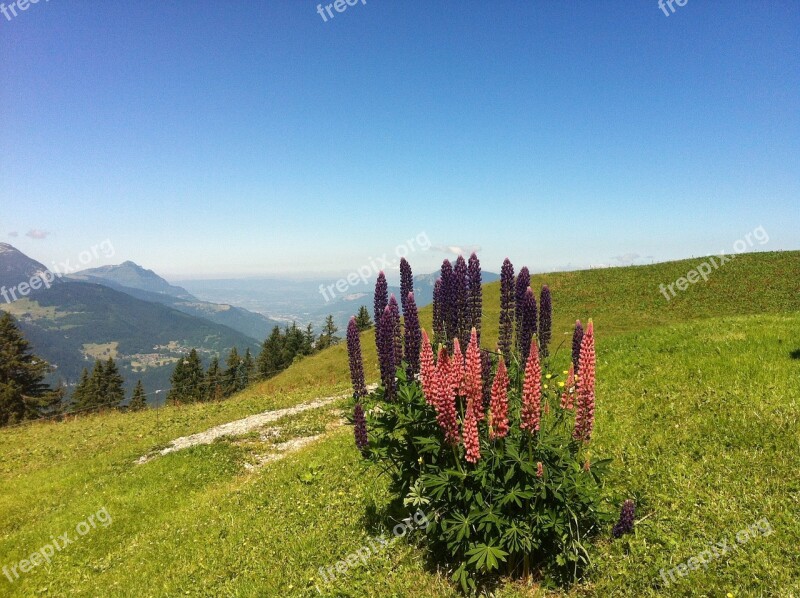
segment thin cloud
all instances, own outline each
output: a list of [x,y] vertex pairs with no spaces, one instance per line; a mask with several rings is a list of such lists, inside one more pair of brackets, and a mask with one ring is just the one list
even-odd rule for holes
[[624,266],[630,265],[642,257],[639,253],[629,253],[631,252],[618,256],[611,258]]
[[474,252],[476,253],[481,251],[482,247],[479,245],[435,245],[431,247],[431,249],[440,252],[457,256],[462,255],[467,256]]
[[19,236],[19,233],[16,231],[12,231],[8,233],[9,238],[10,237],[14,237],[14,238]]
[[45,239],[51,234],[50,232],[38,229],[30,229],[26,234],[26,236],[32,239],[40,240]]

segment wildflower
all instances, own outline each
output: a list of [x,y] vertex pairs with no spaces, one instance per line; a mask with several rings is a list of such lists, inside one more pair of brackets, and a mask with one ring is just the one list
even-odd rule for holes
[[400,261],[401,291],[400,296],[403,315],[407,317],[408,316],[407,309],[407,302],[408,294],[413,292],[413,275],[409,262],[403,257]]
[[440,342],[446,343],[449,348],[454,334],[454,328],[456,315],[454,313],[454,293],[453,268],[451,262],[445,258],[442,264],[440,271],[441,281],[440,306],[440,314],[443,333],[443,337]]
[[540,296],[540,311],[539,316],[540,320],[539,327],[539,335],[541,351],[543,356],[548,356],[548,347],[551,339],[552,319],[552,304],[551,293],[548,285],[543,285]]
[[469,294],[468,301],[469,323],[470,328],[475,328],[477,332],[478,344],[480,344],[482,305],[482,293],[481,284],[482,278],[480,262],[475,252],[469,257],[467,274],[468,276],[468,290]]
[[360,337],[358,327],[356,323],[355,317],[351,317],[348,325],[347,334],[347,344],[349,360],[349,365],[353,390],[353,394],[356,399],[367,395],[367,393],[364,379],[363,362],[360,344]]
[[483,418],[482,397],[483,380],[482,379],[482,367],[480,350],[478,346],[477,332],[474,326],[471,331],[469,344],[466,353],[464,383],[464,389],[468,402],[468,407],[475,410],[476,422]]
[[451,444],[459,444],[459,432],[457,419],[455,389],[453,385],[453,377],[450,372],[450,361],[446,350],[442,345],[439,350],[439,356],[437,364],[437,373],[436,377],[437,385],[436,400],[437,420],[444,433],[445,441]]
[[559,381],[558,384],[559,388],[563,388],[565,385],[566,384],[562,381]]
[[536,300],[533,291],[528,287],[523,295],[522,301],[516,305],[517,313],[517,347],[522,363],[526,362],[528,358],[528,352],[531,347],[531,341],[537,328],[536,319]]
[[612,535],[615,538],[619,538],[624,534],[632,532],[634,526],[635,512],[635,505],[633,500],[628,499],[623,504],[621,511],[620,517],[617,523],[613,528]]
[[[527,327],[523,320],[523,305],[525,301],[525,296],[530,284],[530,276],[528,268],[523,266],[517,275],[515,285],[515,320],[517,347],[518,353],[523,353],[528,350],[530,342],[530,338],[524,339],[525,335],[522,331]],[[534,310],[536,309],[534,298]]]
[[507,257],[502,266],[501,273],[500,308],[499,331],[499,349],[507,361],[510,357],[515,308],[514,301],[514,271],[513,266]]
[[497,370],[491,392],[489,426],[489,433],[490,439],[501,438],[505,437],[508,433],[509,429],[508,416],[508,388],[509,380],[504,359],[501,354],[499,361]]
[[541,384],[541,367],[539,361],[539,357],[535,339],[531,341],[530,351],[525,369],[522,396],[522,405],[520,417],[520,428],[523,430],[528,430],[532,433],[538,432],[540,428],[541,412],[541,399],[542,395]]
[[400,367],[403,357],[403,344],[400,320],[400,312],[398,304],[394,294],[389,297],[388,306],[391,312],[392,326],[391,337],[392,347],[394,354],[394,368]]
[[465,370],[464,357],[461,350],[458,337],[453,339],[453,354],[451,360],[450,366],[451,384],[453,385],[454,391],[458,396],[465,396]]
[[354,417],[354,426],[355,442],[357,447],[362,454],[365,454],[368,442],[365,413],[360,402],[355,404]]
[[376,343],[380,342],[378,338],[380,331],[379,322],[388,303],[388,284],[384,272],[380,271],[376,282],[374,296],[374,317],[376,336]]
[[424,396],[429,404],[434,405],[436,400],[436,394],[437,386],[436,376],[437,372],[434,363],[434,357],[430,341],[427,333],[423,328],[422,333],[422,347],[420,355],[420,378]]
[[[480,459],[480,446],[478,426],[478,421],[476,415],[476,410],[474,405],[475,397],[473,396],[468,399],[467,403],[466,412],[463,423],[463,436],[466,453],[465,457],[467,461],[474,464]],[[480,401],[481,398],[479,394],[476,400]]]
[[379,330],[378,339],[378,355],[380,368],[381,378],[386,394],[386,399],[391,400],[394,398],[396,365],[393,339],[395,327],[393,314],[389,305],[387,305],[381,318],[378,326]]
[[468,288],[469,283],[468,278],[468,268],[463,256],[459,256],[454,266],[452,280],[453,295],[452,299],[453,303],[453,330],[451,334],[453,338],[459,338],[462,343],[467,343],[469,331],[468,322],[469,319],[468,308],[469,293]]
[[574,437],[585,442],[590,440],[594,422],[595,398],[595,371],[596,359],[594,343],[593,323],[590,319],[582,339],[579,363],[581,374],[577,384],[577,400],[576,423],[574,433]]
[[550,379],[552,378],[552,374],[549,373],[545,375],[546,379]]
[[564,391],[561,398],[561,405],[562,409],[569,410],[573,409],[575,386],[574,365],[570,364],[570,368],[567,373],[567,378],[566,383],[560,383],[561,386],[564,386]]
[[441,279],[437,279],[434,284],[433,293],[433,324],[434,342],[438,344],[444,342],[444,331],[443,300],[442,281]]
[[538,463],[537,461],[537,470],[536,474],[537,478],[542,478],[544,474],[544,471],[543,464],[540,460]]
[[572,362],[576,373],[578,373],[580,350],[582,339],[584,332],[580,320],[576,320],[576,322],[572,342]]
[[407,297],[404,309],[405,317],[404,327],[405,339],[405,360],[407,364],[407,372],[409,379],[413,378],[419,371],[420,367],[419,359],[420,355],[420,347],[421,339],[418,312],[413,292],[409,292]]

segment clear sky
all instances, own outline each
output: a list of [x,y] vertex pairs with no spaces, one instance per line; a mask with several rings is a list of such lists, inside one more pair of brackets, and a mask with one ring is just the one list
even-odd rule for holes
[[109,238],[116,254],[91,265],[132,260],[171,278],[351,271],[423,233],[434,248],[410,256],[416,272],[433,271],[449,246],[479,247],[485,269],[497,271],[505,255],[535,271],[681,258],[731,250],[735,242],[762,225],[771,240],[753,249],[799,249],[800,237],[800,2],[789,1],[727,3],[691,0],[666,16],[655,0],[616,2],[365,0],[324,21],[312,0],[81,2],[75,0],[42,0],[0,24],[0,238],[45,263],[69,259]]

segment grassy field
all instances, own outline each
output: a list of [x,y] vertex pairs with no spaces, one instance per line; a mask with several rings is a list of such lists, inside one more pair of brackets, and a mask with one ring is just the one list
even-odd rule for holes
[[[346,355],[341,345],[294,365],[290,370],[223,403],[123,414],[110,413],[57,424],[39,424],[0,431],[0,566],[10,567],[68,531],[74,542],[12,583],[0,575],[0,596],[456,596],[446,577],[430,566],[415,537],[398,542],[350,569],[346,577],[324,584],[317,568],[331,567],[382,534],[391,536],[385,485],[375,470],[365,468],[353,445],[351,428],[338,425],[346,400],[276,422],[275,435],[228,438],[135,465],[137,459],[177,437],[268,409],[275,409],[348,390]],[[614,458],[607,491],[615,502],[634,496],[638,505],[636,533],[616,542],[600,537],[593,550],[593,565],[585,582],[569,589],[548,589],[505,581],[494,590],[498,596],[800,596],[796,558],[800,537],[800,478],[796,469],[800,430],[800,252],[742,255],[667,303],[659,291],[702,261],[694,260],[652,266],[554,274],[543,277],[553,288],[556,346],[576,317],[595,319],[598,341],[598,416],[592,454]],[[739,546],[700,569],[666,584],[659,571],[673,569],[718,542]],[[323,434],[324,438],[281,460],[253,467],[281,441]],[[485,343],[491,343],[496,328],[498,285],[485,288]],[[104,507],[112,520],[77,538],[76,526]],[[364,333],[368,378],[378,378],[371,333]],[[736,541],[736,533],[759,521],[770,524],[741,544]],[[567,351],[560,351],[554,359],[566,363]]]

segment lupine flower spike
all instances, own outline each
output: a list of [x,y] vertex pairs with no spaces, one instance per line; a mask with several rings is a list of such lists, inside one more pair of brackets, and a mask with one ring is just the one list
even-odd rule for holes
[[480,263],[476,253],[472,252],[468,262],[469,314],[469,321],[470,328],[476,328],[478,339],[478,343],[480,343],[482,307],[482,291],[481,286],[482,276]]
[[405,315],[405,325],[404,329],[405,339],[405,358],[407,365],[407,372],[409,379],[413,378],[419,372],[420,366],[419,360],[421,343],[420,326],[417,308],[413,292],[410,292],[406,298]]
[[544,471],[543,464],[540,460],[538,463],[537,461],[537,478],[542,478],[544,474]]
[[577,388],[576,422],[574,434],[575,439],[586,442],[590,440],[594,422],[595,400],[595,374],[596,360],[593,327],[593,323],[590,319],[582,339],[579,363],[580,375],[578,379]]
[[382,382],[385,389],[386,397],[389,401],[394,398],[396,364],[395,366],[394,335],[394,318],[389,305],[387,305],[381,318],[378,326],[379,330],[378,339],[378,355]]
[[450,370],[451,380],[455,393],[459,396],[465,396],[465,382],[464,378],[465,370],[464,357],[461,350],[458,337],[453,339],[453,351]]
[[374,313],[373,315],[375,324],[376,342],[378,345],[380,342],[379,338],[380,332],[379,322],[388,303],[388,287],[386,278],[384,272],[380,271],[377,278],[374,295]]
[[465,394],[471,407],[475,412],[476,422],[482,420],[484,415],[483,404],[483,391],[482,364],[480,351],[477,338],[477,330],[473,327],[471,331],[469,344],[467,349],[466,356],[464,384],[465,382]]
[[364,454],[368,445],[368,439],[365,414],[361,403],[356,403],[354,414],[354,426],[355,442],[357,447],[362,454]]
[[411,267],[407,260],[403,257],[400,262],[401,288],[401,303],[403,315],[407,317],[408,316],[407,307],[407,299],[409,293],[413,292],[413,276]]
[[499,338],[498,343],[500,351],[506,359],[510,359],[510,354],[512,343],[512,335],[515,316],[514,268],[509,259],[506,258],[501,268],[500,312],[499,327]]
[[403,358],[403,343],[401,327],[400,313],[400,309],[394,294],[389,297],[388,306],[391,312],[392,320],[392,345],[394,353],[394,367],[396,368],[400,366]]
[[579,373],[578,369],[581,343],[584,332],[580,319],[576,321],[572,342],[572,360],[575,370],[575,374]]
[[430,341],[427,333],[423,328],[422,333],[422,347],[420,355],[420,376],[423,392],[427,402],[431,405],[435,405],[436,400],[437,384],[436,378],[437,374],[436,368],[434,364],[434,357]]
[[509,380],[504,359],[501,354],[499,361],[497,370],[492,388],[490,404],[489,427],[489,435],[490,439],[502,438],[507,435],[509,430],[508,413],[508,388]]
[[544,285],[541,290],[539,308],[539,335],[541,352],[544,357],[550,355],[548,350],[552,332],[552,303],[551,292],[548,285]]
[[364,377],[362,354],[361,352],[359,331],[354,317],[351,317],[348,325],[347,334],[347,344],[349,360],[349,365],[353,390],[353,394],[356,399],[367,395]]
[[537,346],[536,339],[533,339],[530,344],[530,349],[524,375],[520,428],[528,431],[533,434],[540,430],[541,414],[542,383],[541,380],[541,368]]
[[439,351],[436,380],[437,384],[436,400],[437,420],[444,433],[445,441],[451,444],[459,444],[459,428],[457,418],[455,395],[455,389],[452,382],[454,378],[450,372],[450,361],[446,349],[442,346]]
[[635,516],[635,505],[633,500],[628,499],[623,504],[621,511],[620,517],[616,525],[613,527],[612,534],[614,538],[619,538],[623,535],[633,531]]

